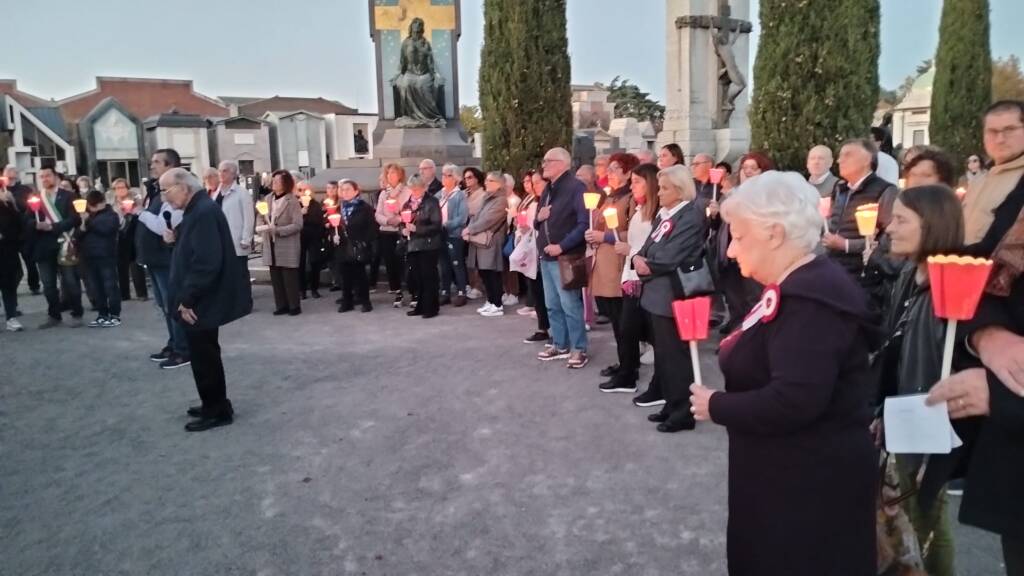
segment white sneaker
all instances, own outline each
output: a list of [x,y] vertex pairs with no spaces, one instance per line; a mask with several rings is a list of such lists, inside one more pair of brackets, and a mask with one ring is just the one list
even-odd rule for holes
[[485,317],[496,317],[503,316],[505,311],[501,308],[492,305],[489,309],[483,311],[480,314]]
[[524,306],[516,311],[518,315],[525,316],[529,316],[535,313],[534,308],[528,306]]
[[19,332],[24,330],[24,326],[15,318],[12,318],[6,321],[6,330],[10,332]]
[[519,301],[515,295],[511,294],[505,294],[502,298],[502,302],[504,306],[514,306],[518,305]]
[[649,366],[654,364],[654,351],[653,346],[647,346],[646,351],[641,355],[640,360],[641,364]]
[[483,295],[483,293],[475,288],[471,287],[466,292],[466,297],[471,300],[480,299]]
[[476,309],[476,313],[481,313],[489,309],[495,307],[489,302],[485,302],[482,306]]

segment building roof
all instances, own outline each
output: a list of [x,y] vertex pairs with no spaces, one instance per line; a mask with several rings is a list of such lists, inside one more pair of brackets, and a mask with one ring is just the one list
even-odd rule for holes
[[349,115],[358,114],[358,110],[354,109],[334,100],[328,100],[321,97],[311,98],[275,96],[247,104],[239,104],[238,109],[239,115],[254,117],[261,117],[265,112],[288,113],[302,110],[322,115],[331,114]]
[[77,122],[106,98],[113,97],[128,111],[138,118],[146,118],[176,111],[183,114],[194,114],[205,117],[223,118],[229,114],[227,107],[213,99],[194,91],[191,80],[97,77],[95,89],[63,99],[57,102],[68,122]]
[[218,96],[217,100],[228,106],[235,105],[241,106],[257,102],[264,99],[263,97],[250,97],[228,96]]
[[240,121],[247,121],[263,125],[267,122],[258,118],[243,115],[239,115],[233,117],[221,119],[214,122],[215,125],[225,125],[229,123]]
[[208,128],[208,123],[206,119],[196,114],[165,113],[148,118],[143,122],[143,126],[147,129],[159,127],[182,128]]
[[59,109],[51,106],[45,106],[41,107],[33,106],[31,107],[26,107],[36,118],[65,141],[69,140],[68,130],[63,118]]
[[300,109],[295,111],[277,115],[278,119],[282,119],[300,115],[305,115],[314,118],[322,120],[324,118],[320,114],[314,113],[304,109]]
[[932,92],[934,81],[935,69],[933,65],[931,69],[917,77],[908,93],[904,98],[896,107],[897,110],[901,110],[919,108],[930,108]]
[[11,79],[0,79],[0,94],[4,94],[13,98],[24,107],[51,107],[55,105],[54,101],[44,99],[22,91],[17,88],[17,80]]

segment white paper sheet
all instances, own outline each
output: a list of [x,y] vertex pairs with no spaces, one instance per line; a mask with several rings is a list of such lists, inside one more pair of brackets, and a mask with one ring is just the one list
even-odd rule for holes
[[886,398],[884,410],[884,427],[887,452],[895,454],[946,454],[963,444],[952,428],[945,403],[928,407],[925,403],[926,393]]

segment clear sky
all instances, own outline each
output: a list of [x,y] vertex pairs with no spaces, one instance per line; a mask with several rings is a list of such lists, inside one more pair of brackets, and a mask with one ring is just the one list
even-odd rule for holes
[[[44,97],[62,98],[94,88],[94,76],[131,76],[193,79],[197,90],[209,96],[324,96],[367,111],[376,111],[373,50],[368,30],[368,4],[366,0],[152,0],[47,0],[45,14],[36,2],[8,2],[4,9],[4,42],[0,52],[0,78],[16,78],[22,90]],[[616,74],[630,79],[660,100],[664,92],[665,59],[664,0],[568,0],[569,40],[574,83],[609,82]],[[882,0],[882,49],[880,73],[882,85],[893,89],[924,59],[934,55],[942,0]],[[459,46],[461,103],[475,103],[480,48],[482,41],[482,0],[462,0],[463,33]],[[1024,55],[1024,36],[1016,29],[1024,19],[1024,0],[991,0],[992,45],[993,56]],[[758,32],[757,0],[751,0],[755,39]]]

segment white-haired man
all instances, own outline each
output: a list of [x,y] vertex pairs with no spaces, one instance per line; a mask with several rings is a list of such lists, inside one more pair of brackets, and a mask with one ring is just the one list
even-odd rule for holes
[[441,181],[437,179],[437,168],[435,162],[431,159],[423,159],[418,166],[418,173],[420,177],[427,186],[426,195],[433,197],[442,189],[443,185]]
[[809,150],[806,161],[806,166],[808,173],[808,182],[817,189],[821,198],[830,198],[839,179],[830,171],[834,161],[832,150],[828,146],[822,145],[817,145]]
[[188,409],[187,414],[197,419],[185,425],[187,431],[201,431],[233,423],[233,408],[226,395],[226,383],[219,342],[219,327],[247,315],[252,309],[251,290],[247,271],[243,261],[237,257],[236,244],[226,218],[213,200],[201,192],[200,183],[192,174],[181,168],[171,168],[160,177],[159,184],[167,203],[185,214],[175,233],[175,248],[171,259],[168,301],[173,314],[184,326],[192,361],[191,367],[202,404]]
[[237,182],[238,174],[238,165],[234,161],[226,160],[218,165],[219,186],[212,198],[220,207],[226,218],[230,228],[236,254],[246,262],[251,251],[255,224],[255,217],[254,204],[251,194]]

